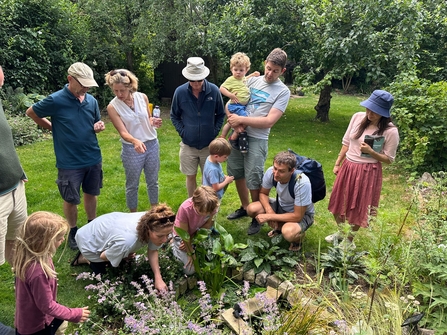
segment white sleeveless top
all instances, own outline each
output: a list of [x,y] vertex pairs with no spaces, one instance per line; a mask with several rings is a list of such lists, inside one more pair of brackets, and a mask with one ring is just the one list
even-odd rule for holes
[[[143,142],[156,139],[157,135],[156,129],[150,124],[150,118],[148,112],[148,108],[145,100],[143,94],[139,92],[135,92],[133,95],[135,112],[122,101],[116,97],[109,102],[115,109],[120,117],[128,132],[135,138]],[[121,137],[121,142],[127,144],[132,144],[122,139]]]

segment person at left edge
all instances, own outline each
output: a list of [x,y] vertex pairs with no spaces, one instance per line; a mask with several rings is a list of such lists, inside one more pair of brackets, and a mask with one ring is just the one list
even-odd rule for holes
[[[67,79],[68,83],[60,90],[50,95],[27,109],[26,114],[34,120],[39,126],[52,131],[58,176],[56,181],[63,201],[63,208],[64,214],[70,226],[70,232],[68,238],[68,243],[71,249],[77,250],[75,237],[77,230],[78,204],[80,204],[80,188],[82,184],[84,207],[89,222],[96,217],[97,200],[102,184],[102,157],[96,134],[105,129],[104,122],[100,120],[100,112],[97,100],[91,95],[87,93],[91,87],[99,86],[94,79],[92,68],[83,63],[77,62],[69,66]],[[49,121],[46,117],[50,117]]]
[[211,73],[201,57],[190,57],[187,61],[187,65],[182,71],[183,76],[189,81],[178,87],[174,93],[170,114],[171,120],[181,138],[179,155],[180,161],[180,170],[186,177],[186,185],[188,197],[192,197],[197,187],[197,182],[196,177],[199,164],[203,173],[204,164],[209,154],[208,147],[210,143],[219,133],[223,123],[225,116],[223,101],[219,88],[205,79]]

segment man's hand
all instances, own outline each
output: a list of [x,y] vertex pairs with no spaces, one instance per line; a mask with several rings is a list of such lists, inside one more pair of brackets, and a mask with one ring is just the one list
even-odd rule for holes
[[101,121],[96,122],[94,125],[94,129],[95,133],[98,133],[104,130],[105,130],[105,126],[104,122],[100,120]]
[[231,127],[234,128],[239,125],[241,125],[244,117],[239,116],[235,114],[230,114],[227,116],[227,120]]

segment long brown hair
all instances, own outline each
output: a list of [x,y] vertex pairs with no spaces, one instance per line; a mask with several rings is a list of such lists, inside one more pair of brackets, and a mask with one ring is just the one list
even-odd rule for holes
[[[392,123],[392,119],[391,117],[387,117],[381,116],[381,117],[378,123],[378,130],[373,134],[381,135],[383,134],[385,130],[389,128],[394,126]],[[357,130],[354,139],[359,139],[362,135],[365,130],[371,123],[366,114],[365,115],[365,116],[357,128]]]
[[44,211],[39,211],[30,215],[22,226],[18,230],[15,245],[15,252],[13,264],[13,269],[16,275],[20,280],[25,281],[26,272],[29,265],[33,262],[39,263],[47,277],[51,278],[55,278],[57,274],[50,264],[50,260],[56,251],[56,244],[57,240],[65,236],[69,229],[68,223],[64,218],[57,214]]

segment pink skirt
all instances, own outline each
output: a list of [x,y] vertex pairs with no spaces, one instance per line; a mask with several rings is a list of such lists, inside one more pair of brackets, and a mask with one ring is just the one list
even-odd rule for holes
[[330,198],[328,209],[336,216],[340,217],[343,222],[347,221],[348,223],[362,227],[368,227],[368,215],[376,215],[379,203],[382,184],[382,166],[380,162],[374,163],[355,163],[345,160],[342,165],[339,171],[334,184]]

